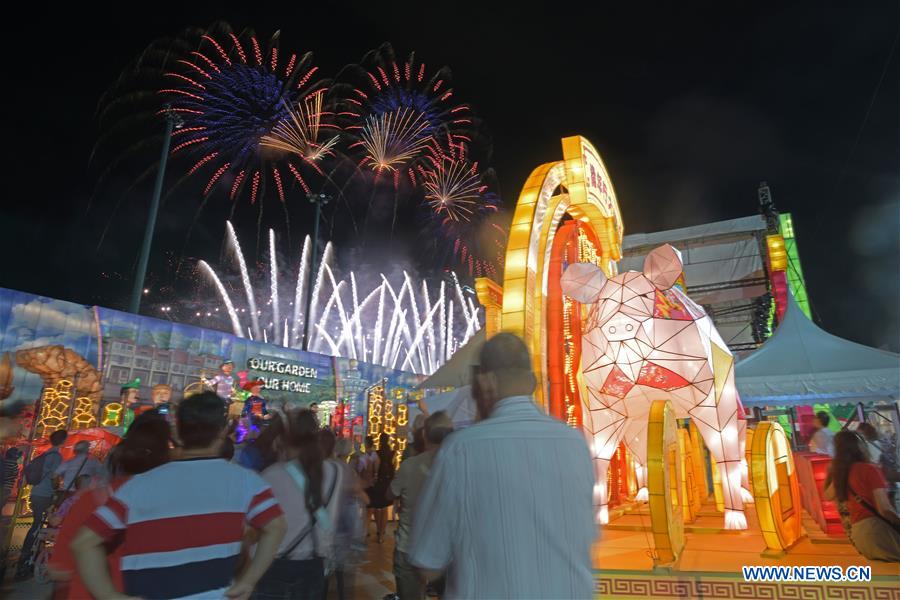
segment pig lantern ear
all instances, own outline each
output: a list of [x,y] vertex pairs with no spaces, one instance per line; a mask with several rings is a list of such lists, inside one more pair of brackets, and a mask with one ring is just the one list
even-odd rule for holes
[[663,290],[671,288],[676,282],[682,273],[683,269],[683,263],[680,252],[669,244],[665,244],[651,251],[646,257],[644,262],[643,273],[658,289]]
[[587,304],[595,302],[599,297],[601,289],[608,280],[602,270],[592,263],[573,263],[566,270],[562,276],[560,282],[562,291],[568,296],[580,303]]

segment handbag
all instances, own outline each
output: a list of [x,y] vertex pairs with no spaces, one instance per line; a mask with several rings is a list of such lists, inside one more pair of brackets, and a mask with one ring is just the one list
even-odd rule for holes
[[855,501],[860,505],[870,512],[877,518],[884,522],[897,533],[900,534],[900,525],[890,521],[881,515],[875,507],[874,507],[858,494],[848,485],[848,490],[852,495]]

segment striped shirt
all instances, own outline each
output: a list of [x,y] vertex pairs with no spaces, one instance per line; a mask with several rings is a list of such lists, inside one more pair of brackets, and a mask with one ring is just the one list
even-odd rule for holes
[[221,598],[234,577],[245,524],[259,529],[283,513],[269,487],[256,473],[215,457],[171,462],[143,474],[135,476],[116,491],[88,520],[85,525],[106,541],[123,532],[121,568],[126,593],[147,599],[166,598]]
[[593,585],[590,552],[596,531],[592,513],[593,470],[585,438],[577,431],[542,413],[529,396],[516,396],[499,401],[490,418],[449,436],[436,456],[431,473],[417,505],[413,527],[410,560],[420,567],[436,570],[448,568],[447,598],[591,598]]

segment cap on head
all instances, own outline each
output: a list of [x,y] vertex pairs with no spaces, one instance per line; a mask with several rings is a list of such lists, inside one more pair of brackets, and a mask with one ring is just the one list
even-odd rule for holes
[[85,454],[89,451],[90,447],[90,442],[83,440],[76,443],[73,449],[75,454]]

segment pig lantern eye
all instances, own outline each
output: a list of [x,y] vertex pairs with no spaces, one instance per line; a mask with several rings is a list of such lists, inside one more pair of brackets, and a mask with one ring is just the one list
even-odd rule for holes
[[627,330],[625,331],[631,332],[633,329],[633,325],[629,324],[627,324],[625,328]]
[[614,326],[610,326],[608,331],[609,331],[610,334],[615,334],[616,332],[616,327]]

